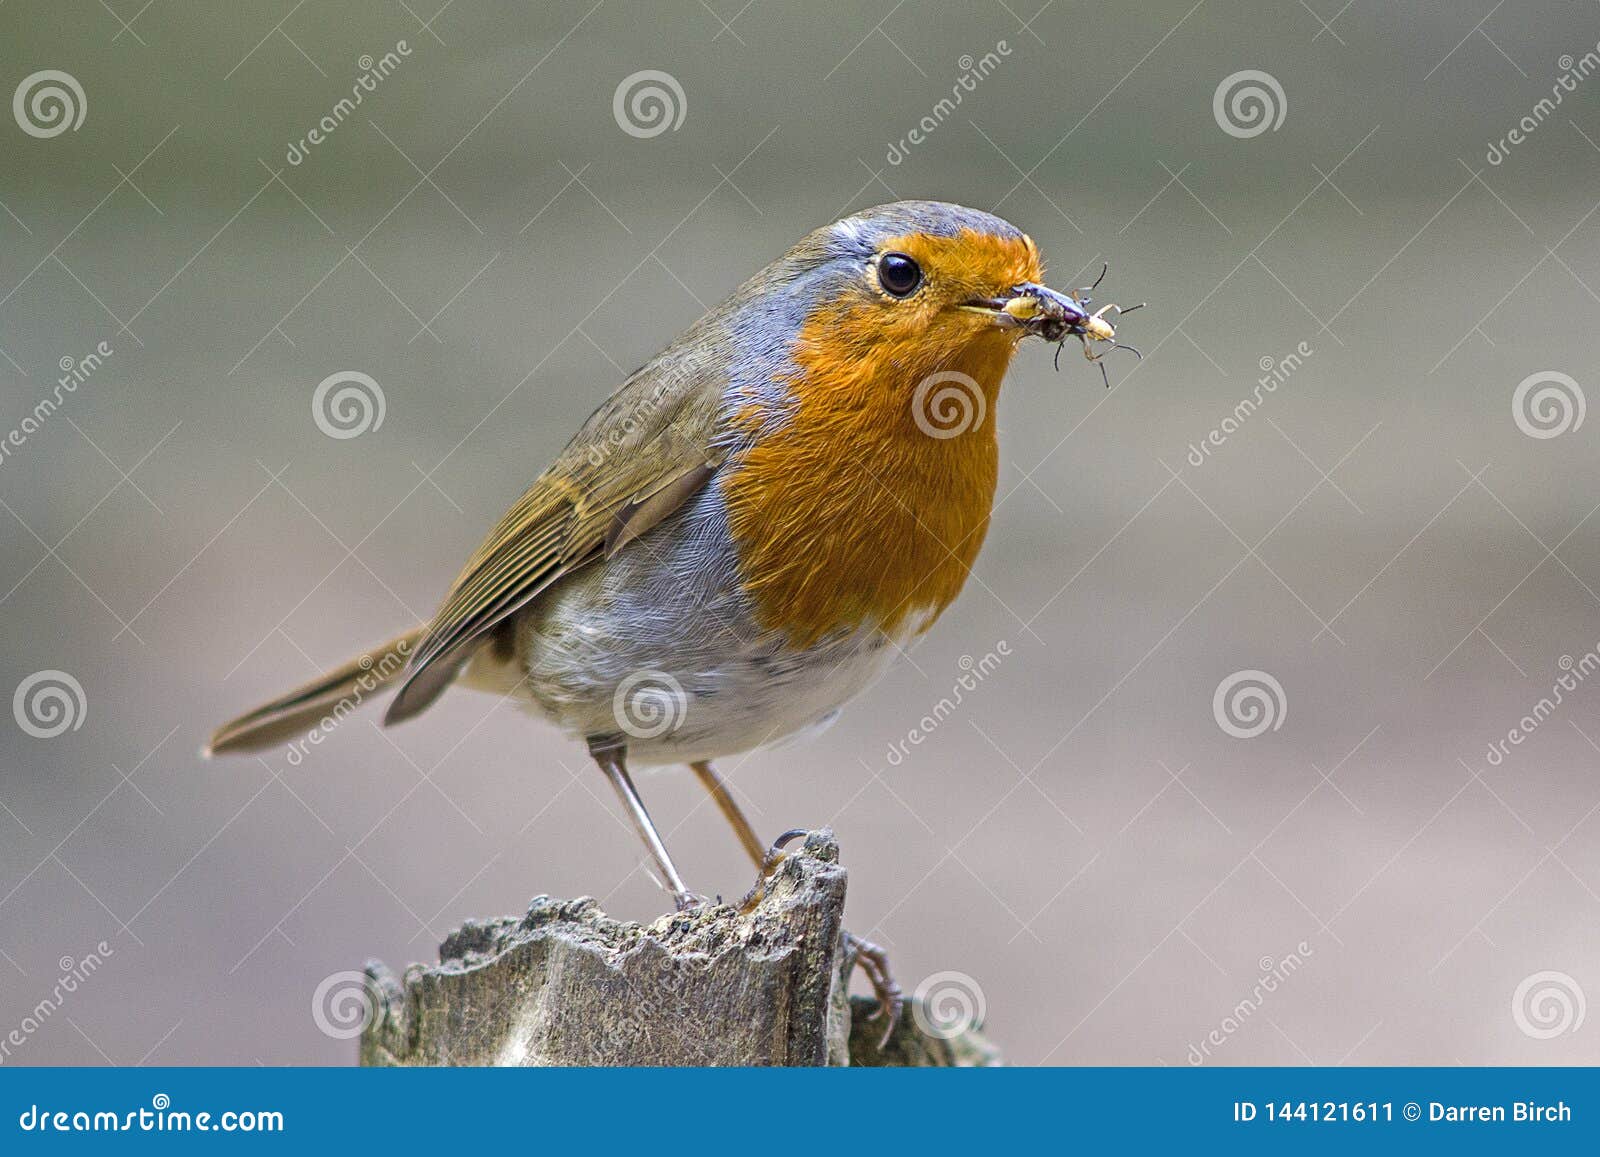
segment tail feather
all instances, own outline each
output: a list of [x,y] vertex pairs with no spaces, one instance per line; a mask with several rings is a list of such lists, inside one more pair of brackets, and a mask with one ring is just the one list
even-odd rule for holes
[[222,725],[213,733],[204,755],[255,751],[278,745],[306,731],[345,702],[347,711],[364,702],[367,697],[404,676],[410,655],[427,628],[421,624],[300,687]]

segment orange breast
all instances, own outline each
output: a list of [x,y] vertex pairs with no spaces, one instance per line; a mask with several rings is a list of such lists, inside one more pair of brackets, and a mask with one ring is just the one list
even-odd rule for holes
[[[871,310],[821,309],[801,329],[794,357],[803,374],[791,385],[797,408],[784,426],[741,454],[725,475],[724,490],[739,556],[741,579],[764,626],[786,631],[798,647],[834,632],[872,623],[891,633],[908,621],[924,630],[959,593],[986,532],[997,480],[996,394],[1017,342],[1004,332],[960,329],[943,342],[929,341],[927,333],[886,340]],[[978,387],[968,401],[983,417],[955,437],[932,437],[918,422],[913,401],[920,382],[941,371],[965,375]]]

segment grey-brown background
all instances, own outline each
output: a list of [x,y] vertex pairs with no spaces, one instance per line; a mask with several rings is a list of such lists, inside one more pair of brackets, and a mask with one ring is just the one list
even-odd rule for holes
[[[1498,166],[1484,156],[1600,37],[1595,3],[1043,3],[449,3],[430,0],[213,5],[184,0],[11,0],[0,8],[0,98],[40,69],[70,72],[87,96],[81,128],[39,140],[0,114],[0,436],[19,425],[71,359],[106,341],[114,354],[0,465],[1,699],[37,670],[68,671],[85,691],[81,727],[43,740],[0,718],[0,1037],[52,992],[60,965],[106,941],[114,954],[6,1063],[349,1062],[354,1046],[319,1032],[310,1008],[318,982],[369,957],[422,960],[461,918],[519,911],[534,892],[599,895],[614,914],[646,918],[662,907],[633,838],[577,746],[493,699],[460,692],[401,731],[349,722],[304,761],[196,758],[210,725],[427,613],[480,535],[608,389],[746,275],[816,224],[903,195],[993,207],[1038,239],[1058,284],[1082,283],[1109,260],[1111,298],[1151,301],[1122,331],[1147,357],[1111,359],[1112,392],[1074,350],[1024,349],[1001,401],[1004,477],[989,542],[963,600],[878,687],[818,740],[725,763],[763,830],[833,823],[852,873],[851,924],[888,945],[904,982],[954,969],[981,987],[991,1032],[1017,1062],[1180,1064],[1290,952],[1303,964],[1212,1050],[1211,1063],[1567,1063],[1600,1061],[1600,1013],[1539,1040],[1512,1013],[1519,983],[1552,970],[1571,1000],[1600,993],[1600,679],[1582,686],[1498,767],[1485,754],[1600,637],[1599,417],[1550,439],[1526,436],[1513,418],[1512,392],[1530,373],[1560,370],[1593,396],[1600,336],[1600,78],[1585,80]],[[666,771],[642,783],[692,886],[729,895],[750,882],[736,845],[688,776]],[[382,427],[335,441],[312,421],[312,390],[344,369],[371,374],[387,400]],[[1233,739],[1213,719],[1212,692],[1234,671],[1267,670],[1285,689],[1279,729]],[[617,85],[644,68],[671,73],[685,94],[682,126],[646,139],[623,132],[611,110]],[[1286,97],[1281,126],[1246,139],[1222,131],[1212,101],[1223,78],[1247,68],[1272,74]],[[405,39],[412,53],[301,165],[284,158],[376,57]],[[1187,454],[1298,342],[1314,353],[1202,466]],[[1011,653],[904,761],[887,754],[1001,640]],[[1004,41],[1009,53],[948,116],[934,112],[965,66]],[[938,124],[898,165],[885,153],[925,116]]]

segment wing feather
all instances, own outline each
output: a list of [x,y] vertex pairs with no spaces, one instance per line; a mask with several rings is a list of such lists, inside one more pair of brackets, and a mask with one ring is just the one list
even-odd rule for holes
[[715,434],[723,381],[683,365],[681,359],[648,365],[633,376],[595,412],[548,470],[515,502],[469,559],[415,648],[406,681],[388,709],[386,723],[401,721],[425,709],[451,682],[465,660],[490,631],[575,568],[609,558],[677,508],[711,478],[723,457]]

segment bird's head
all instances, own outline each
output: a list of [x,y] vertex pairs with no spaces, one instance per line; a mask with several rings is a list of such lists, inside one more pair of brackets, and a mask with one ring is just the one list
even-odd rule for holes
[[1100,336],[1078,298],[1045,288],[1039,247],[1021,230],[991,214],[937,201],[904,201],[872,208],[815,231],[740,288],[721,315],[738,352],[731,369],[731,422],[741,447],[721,481],[745,583],[764,624],[804,643],[872,621],[891,634],[909,621],[925,629],[961,588],[985,534],[998,476],[995,396],[1012,357],[1024,337]]
[[1076,298],[1043,286],[1043,261],[1036,243],[1019,229],[992,214],[940,201],[902,201],[869,209],[811,233],[763,274],[762,288],[781,287],[797,330],[793,358],[812,374],[833,382],[869,373],[881,387],[942,372],[967,374],[992,396],[1021,339],[1033,335],[1054,342],[1078,333],[1107,341],[1111,327],[1088,313]]

